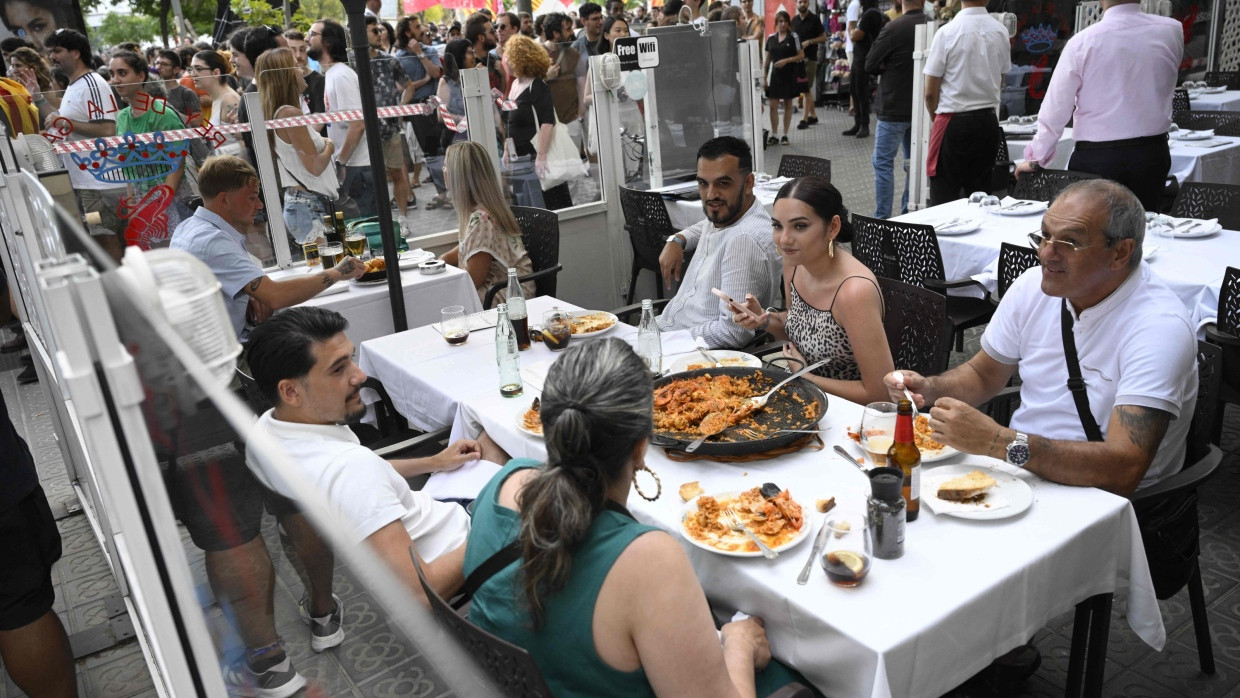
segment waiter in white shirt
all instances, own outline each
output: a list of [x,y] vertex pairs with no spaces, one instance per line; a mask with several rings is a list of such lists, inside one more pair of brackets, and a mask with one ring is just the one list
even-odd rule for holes
[[964,0],[961,11],[935,34],[925,68],[925,106],[934,119],[926,165],[930,183],[931,206],[954,200],[975,191],[988,191],[1000,133],[996,112],[1000,98],[1003,75],[1011,69],[1009,40],[1004,26],[990,17],[986,9],[986,0]]
[[1135,193],[1147,211],[1155,210],[1171,164],[1167,136],[1171,121],[1171,103],[1184,46],[1182,26],[1176,20],[1142,13],[1138,0],[1103,0],[1103,20],[1070,38],[1053,73],[1039,115],[1038,132],[1023,153],[1027,161],[1017,167],[1017,176],[1046,166],[1054,156],[1057,143],[1069,118],[1073,118],[1075,147],[1067,169],[1097,174],[1125,185]]

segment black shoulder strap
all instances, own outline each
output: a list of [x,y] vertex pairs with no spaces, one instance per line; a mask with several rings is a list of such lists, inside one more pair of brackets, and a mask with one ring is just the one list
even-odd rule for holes
[[450,603],[454,609],[459,609],[469,602],[473,595],[481,586],[493,576],[514,562],[520,559],[521,551],[519,541],[515,540],[513,542],[497,551],[474,570],[465,580],[458,596]]
[[1064,300],[1061,310],[1061,332],[1068,372],[1067,387],[1072,394],[1081,424],[1088,441],[1104,441],[1099,427],[1090,409],[1085,381],[1082,377],[1073,332],[1073,318],[1067,306],[1068,301]]

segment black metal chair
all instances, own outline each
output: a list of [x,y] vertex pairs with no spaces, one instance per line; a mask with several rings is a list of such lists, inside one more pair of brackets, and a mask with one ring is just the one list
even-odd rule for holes
[[1187,440],[1185,467],[1178,473],[1134,494],[1131,498],[1141,528],[1157,599],[1166,600],[1187,586],[1201,671],[1209,676],[1216,673],[1199,561],[1200,534],[1197,507],[1197,489],[1217,471],[1222,459],[1222,452],[1217,445],[1221,412],[1218,408],[1221,367],[1221,348],[1199,341],[1197,357],[1198,371],[1198,398]]
[[797,178],[807,176],[818,176],[823,177],[830,181],[831,177],[831,160],[812,156],[786,155],[781,156],[777,173],[777,177],[784,177]]
[[[476,626],[439,595],[429,583],[412,547],[410,554],[422,588],[430,604],[433,615],[461,646],[464,652],[476,661],[504,696],[515,698],[551,698],[551,693],[537,664],[529,652]],[[814,694],[809,688],[797,682],[792,682],[777,689],[769,698],[812,698]]]
[[1173,114],[1179,112],[1187,112],[1191,111],[1191,104],[1187,89],[1176,89],[1173,94],[1172,110]]
[[1240,230],[1240,185],[1186,182],[1181,185],[1171,209],[1171,216],[1201,219],[1218,218],[1223,228],[1230,230]]
[[885,220],[867,217],[854,213],[852,217],[854,236],[850,244],[852,254],[878,277],[894,278],[898,274],[894,262],[894,255],[885,239]]
[[[521,231],[522,241],[531,260],[533,271],[529,274],[518,277],[521,283],[533,280],[536,288],[535,296],[555,296],[558,272],[564,267],[558,262],[560,232],[558,214],[550,210],[532,207],[512,206],[511,209]],[[496,284],[489,288],[484,299],[483,308],[491,308],[497,292],[507,287],[505,282]]]
[[375,424],[358,423],[349,425],[362,443],[379,455],[388,458],[408,454],[421,448],[436,447],[449,436],[450,429],[447,428],[426,432],[410,427],[407,421],[396,409],[382,382],[371,375],[360,387],[364,390],[371,390],[379,399],[371,404],[374,410]]
[[1240,404],[1240,269],[1227,266],[1220,290],[1216,323],[1207,324],[1204,328],[1208,341],[1221,347],[1223,352],[1223,378],[1220,397],[1222,403]]
[[1203,111],[1177,112],[1173,114],[1173,120],[1179,128],[1190,130],[1204,130],[1213,129],[1216,135],[1233,137],[1240,136],[1240,112],[1216,111]]
[[[946,296],[946,316],[951,328],[951,336],[955,338],[956,351],[963,351],[963,330],[986,324],[994,311],[994,307],[987,298],[989,291],[981,283],[970,278],[946,280],[942,256],[933,226],[863,217],[854,214],[854,245],[860,228],[866,228],[866,245],[872,245],[875,239],[880,239],[883,251],[884,272],[892,268],[895,273],[881,273],[871,267],[877,276],[886,276],[915,286],[930,289]],[[982,298],[947,295],[948,289],[963,288],[977,286],[982,292]]]
[[1043,169],[1032,172],[1022,174],[1016,181],[1012,194],[1013,198],[1029,200],[1051,201],[1066,187],[1078,181],[1099,178],[1095,174],[1073,171],[1049,169]]
[[1224,86],[1229,90],[1240,90],[1240,71],[1210,71],[1205,73],[1204,80],[1210,87]]
[[949,354],[946,348],[950,336],[945,318],[947,314],[947,298],[943,294],[880,276],[878,280],[884,303],[884,329],[896,369],[908,369],[925,376],[938,375],[947,369]]
[[1027,246],[1015,245],[1008,243],[1001,243],[1000,253],[998,263],[998,279],[995,300],[996,304],[1005,294],[1015,280],[1027,270],[1040,264],[1037,250]]
[[1005,132],[1000,130],[995,164],[993,168],[989,193],[994,194],[1009,190],[1014,179],[1015,165],[1011,158]]
[[656,279],[656,298],[663,298],[664,284],[658,260],[668,237],[677,232],[670,220],[663,197],[657,192],[640,191],[620,186],[620,201],[633,251],[633,259],[628,294],[625,300],[626,305],[632,303],[638,276],[643,269],[654,271]]

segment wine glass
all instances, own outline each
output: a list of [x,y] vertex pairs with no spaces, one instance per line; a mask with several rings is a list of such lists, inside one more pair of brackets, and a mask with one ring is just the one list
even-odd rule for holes
[[983,199],[988,196],[987,192],[981,191],[971,193],[968,200],[969,205],[975,206],[980,204]]
[[860,584],[866,577],[870,568],[873,554],[871,536],[866,516],[858,511],[841,510],[831,514],[825,525],[829,527],[820,561],[830,582],[843,587],[854,587]]
[[983,197],[979,204],[980,207],[985,214],[989,214],[1001,207],[1001,200],[996,196],[992,195],[988,195]]
[[890,402],[876,402],[868,404],[864,409],[859,430],[860,444],[873,466],[886,466],[887,452],[893,443],[897,410],[897,404]]

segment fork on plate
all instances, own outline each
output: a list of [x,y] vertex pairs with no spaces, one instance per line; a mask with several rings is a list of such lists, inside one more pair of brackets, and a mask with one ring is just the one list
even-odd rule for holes
[[734,532],[744,532],[756,543],[762,553],[762,555],[768,559],[774,559],[778,557],[778,554],[759,539],[756,534],[747,528],[742,521],[739,516],[731,507],[724,509],[721,513],[723,522]]

